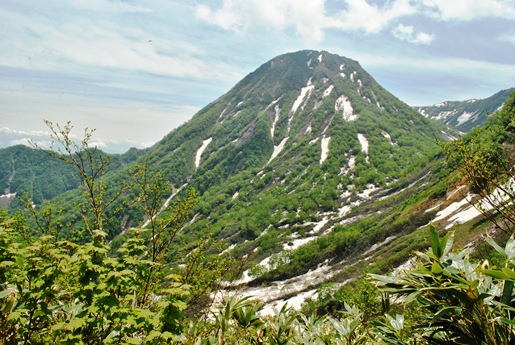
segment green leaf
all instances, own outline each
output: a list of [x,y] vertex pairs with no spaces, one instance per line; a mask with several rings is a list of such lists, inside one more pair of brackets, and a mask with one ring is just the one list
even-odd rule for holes
[[454,232],[448,232],[444,237],[441,242],[440,247],[442,255],[447,255],[450,251],[453,245],[454,239]]
[[503,294],[501,298],[501,302],[507,305],[509,305],[511,301],[512,295],[513,294],[514,282],[512,281],[506,281],[504,285]]
[[502,321],[502,322],[512,326],[515,326],[515,321],[502,317],[498,319],[501,321]]
[[507,254],[504,249],[499,246],[495,241],[495,240],[490,237],[487,237],[486,240],[486,242],[490,244],[495,250],[504,256],[507,257]]
[[442,268],[438,262],[434,262],[432,265],[431,270],[431,272],[435,275],[439,276],[443,273],[443,269]]
[[441,258],[442,254],[440,247],[440,242],[438,233],[434,225],[431,223],[429,227],[430,238],[431,248],[432,252],[438,259]]
[[503,272],[498,270],[494,270],[486,269],[482,271],[487,275],[497,279],[506,280],[508,279],[508,276]]
[[515,280],[515,271],[511,270],[513,269],[505,268],[503,268],[501,269],[504,274],[509,278],[507,279]]

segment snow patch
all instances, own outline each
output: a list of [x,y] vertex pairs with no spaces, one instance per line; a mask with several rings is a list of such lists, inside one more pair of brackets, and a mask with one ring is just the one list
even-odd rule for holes
[[323,93],[323,98],[327,97],[331,93],[334,88],[334,85],[330,85]]
[[14,198],[16,195],[16,193],[7,193],[9,194],[0,195],[0,199],[7,199]]
[[467,222],[475,218],[480,215],[481,215],[481,212],[477,210],[477,208],[471,205],[461,211],[450,217],[448,221],[450,222],[446,227],[447,230],[456,224],[462,224]]
[[220,253],[220,255],[222,255],[228,252],[236,247],[236,246],[235,242],[234,244],[232,244],[227,248]]
[[309,232],[311,233],[316,233],[320,231],[327,223],[330,220],[326,217],[325,216],[322,220],[317,223],[316,224],[314,228]]
[[205,140],[204,140],[202,145],[197,151],[195,161],[195,168],[198,168],[200,164],[201,156],[204,151],[212,140],[212,137]]
[[274,136],[276,123],[278,122],[280,114],[280,109],[278,105],[276,105],[274,109],[275,111],[275,116],[270,130],[271,134],[271,137],[273,140]]
[[320,63],[321,63],[323,59],[323,55],[321,53],[318,57],[319,64]]
[[276,158],[283,149],[289,137],[285,137],[279,144],[279,145],[274,146],[274,150],[271,157],[267,163],[268,164],[275,158]]
[[342,217],[346,215],[346,214],[350,212],[351,208],[349,205],[345,205],[340,208],[339,209],[339,213],[338,213],[340,217]]
[[355,165],[356,157],[351,155],[347,162],[348,167],[347,168],[345,167],[340,168],[340,175],[347,175],[351,170],[355,168]]
[[459,126],[466,122],[470,120],[470,118],[476,113],[472,113],[464,112],[463,114],[458,117],[457,122],[458,122],[456,126]]
[[[160,213],[168,207],[171,201],[187,184],[185,184],[179,188],[174,190],[172,186],[172,193],[169,198],[165,201],[163,205],[159,211],[158,214]],[[149,219],[145,220],[141,227],[141,228],[145,228],[151,221],[150,217]],[[126,232],[123,232],[119,235],[122,235]]]
[[317,239],[319,237],[315,236],[311,236],[313,237],[302,238],[293,240],[288,242],[283,245],[283,249],[286,250],[292,250],[296,249],[305,244]]
[[220,120],[227,109],[228,105],[227,105],[220,114],[219,117]]
[[[294,115],[298,109],[304,101],[306,99],[307,99],[314,88],[314,86],[311,82],[311,77],[308,82],[307,86],[302,88],[300,94],[295,101],[292,107],[291,111]],[[305,96],[307,95],[308,97]]]
[[396,145],[392,142],[391,136],[386,132],[382,132],[381,134],[386,138],[389,140],[391,146],[392,146]]
[[321,140],[321,153],[320,164],[322,164],[327,158],[329,151],[329,144],[331,137],[327,137],[323,136]]
[[358,139],[360,143],[362,148],[362,153],[363,151],[366,155],[366,159],[367,163],[369,163],[368,150],[369,144],[368,140],[363,134],[359,133],[358,134]]
[[286,300],[281,299],[277,300],[272,303],[265,305],[263,309],[260,310],[259,314],[263,316],[271,316],[275,315],[275,310],[280,310],[285,305],[289,306],[296,310],[300,310],[303,304],[306,300],[310,298],[312,299],[318,296],[318,289],[313,289],[311,290],[302,292]]
[[371,194],[375,191],[379,189],[373,184],[367,184],[366,187],[367,188],[360,193],[358,193],[358,197],[359,197],[362,199],[370,199]]
[[454,202],[448,206],[444,209],[438,212],[433,220],[433,222],[435,222],[446,218],[452,215],[465,206],[469,204],[469,200],[473,197],[473,195],[469,193],[465,198],[460,201],[456,202]]
[[318,137],[314,139],[309,142],[309,145],[311,145],[315,143],[320,139]]
[[335,112],[341,112],[345,121],[348,122],[355,121],[358,117],[358,115],[354,115],[353,113],[353,109],[352,105],[350,101],[345,95],[342,95],[336,100],[335,105]]
[[391,241],[397,237],[395,236],[389,236],[382,242],[377,244],[377,243],[371,246],[368,250],[363,253],[362,252],[362,256],[365,256],[383,246]]

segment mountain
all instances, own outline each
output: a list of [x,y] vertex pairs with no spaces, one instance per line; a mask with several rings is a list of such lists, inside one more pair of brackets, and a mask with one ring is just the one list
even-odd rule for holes
[[[30,197],[35,204],[40,204],[46,200],[50,200],[68,191],[74,190],[78,188],[80,184],[79,180],[73,176],[74,170],[72,167],[60,160],[58,160],[39,150],[22,145],[19,145],[0,149],[0,209],[8,209],[10,204],[14,199],[14,204],[19,206],[19,202],[14,197],[21,196],[27,191]],[[115,170],[121,167],[126,166],[137,159],[144,151],[132,149],[122,155],[116,155],[112,156],[112,169]]]
[[[383,88],[354,60],[328,53],[309,50],[281,55],[265,63],[238,83],[228,92],[201,110],[189,121],[166,136],[152,147],[114,165],[110,174],[106,176],[106,187],[115,188],[124,180],[129,180],[134,164],[146,164],[151,173],[159,173],[174,189],[160,201],[164,204],[184,195],[191,186],[200,193],[200,201],[170,248],[169,265],[179,273],[185,257],[204,239],[219,241],[241,264],[238,281],[226,283],[226,290],[237,290],[244,294],[260,295],[270,308],[273,303],[317,297],[321,285],[338,288],[366,272],[383,272],[407,262],[414,250],[421,250],[428,245],[424,227],[433,219],[442,228],[459,223],[463,218],[449,219],[461,208],[436,216],[461,198],[455,191],[457,178],[442,160],[444,156],[437,142],[449,137],[446,127],[440,122],[426,118]],[[143,213],[130,208],[132,195],[123,195],[125,203],[113,204],[107,215],[112,218],[105,225],[114,246],[124,240],[127,227],[141,227],[146,219]],[[76,213],[73,206],[82,193],[72,190],[62,195],[67,214]],[[7,169],[2,178],[8,180],[14,169]],[[63,236],[71,236],[71,228],[63,232]],[[64,224],[74,221],[69,216]]]
[[[446,188],[439,179],[446,174],[434,157],[441,152],[435,140],[445,140],[445,128],[441,123],[427,119],[380,86],[356,61],[326,52],[302,51],[279,56],[267,62],[246,77],[227,93],[200,111],[187,123],[172,132],[150,149],[146,156],[150,169],[161,172],[177,188],[194,187],[201,193],[201,201],[195,209],[191,220],[177,240],[177,248],[191,248],[192,241],[208,236],[221,240],[242,263],[244,272],[239,282],[254,285],[265,283],[281,290],[275,282],[289,282],[293,285],[311,271],[324,277],[310,277],[301,290],[311,291],[311,287],[330,281],[340,281],[366,263],[361,255],[370,256],[383,242],[402,247],[406,235],[427,224],[436,211],[424,213],[429,198],[445,195]],[[396,251],[399,255],[386,265],[402,263],[411,250],[421,245],[418,240]],[[270,294],[277,299],[294,292],[285,287],[280,294]],[[355,266],[345,273],[344,259]],[[433,187],[430,191],[421,192],[426,185]],[[138,225],[135,218],[131,226]]]
[[509,96],[515,89],[511,88],[499,92],[490,97],[483,99],[473,99],[462,101],[446,101],[435,105],[427,106],[415,106],[414,108],[426,117],[441,121],[445,124],[452,126],[462,132],[468,132],[475,127],[483,124],[490,114],[500,109]]

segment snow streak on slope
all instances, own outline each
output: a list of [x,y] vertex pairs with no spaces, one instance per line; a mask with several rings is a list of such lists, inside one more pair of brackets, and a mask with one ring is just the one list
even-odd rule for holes
[[331,93],[334,88],[334,85],[330,85],[323,93],[323,98],[327,97]]
[[394,142],[393,144],[391,137],[388,133],[384,132],[380,133],[386,138],[389,140],[390,144],[390,145],[394,146]]
[[363,134],[359,133],[358,134],[358,139],[362,147],[362,152],[364,152],[366,156],[366,160],[368,164],[369,163],[368,150],[368,148],[369,144],[367,139]]
[[329,151],[329,144],[331,137],[327,137],[323,136],[321,142],[321,153],[320,164],[322,164],[327,158]]
[[337,112],[341,112],[345,121],[349,122],[354,121],[358,118],[358,115],[354,115],[353,113],[353,109],[352,105],[350,101],[345,95],[342,95],[336,100],[335,105],[335,111]]
[[463,114],[458,117],[457,122],[458,122],[456,126],[459,126],[465,123],[470,120],[473,115],[475,115],[475,113],[471,113],[465,112]]
[[278,122],[280,114],[280,109],[278,105],[276,105],[274,109],[275,111],[275,115],[271,128],[271,137],[273,140],[274,136],[276,123]]
[[195,161],[195,168],[198,168],[200,164],[201,156],[204,151],[212,140],[212,137],[205,140],[204,140],[202,145],[197,151]]
[[[311,83],[311,79],[307,82],[307,86],[302,88],[300,94],[297,98],[293,104],[291,111],[292,111],[292,114],[295,114],[298,109],[304,101],[305,99],[309,98],[310,92],[314,89],[314,85]],[[307,95],[308,97],[305,96]]]
[[289,137],[285,137],[276,147],[274,144],[274,150],[272,154],[272,155],[267,163],[268,164],[275,158],[276,158],[283,149]]

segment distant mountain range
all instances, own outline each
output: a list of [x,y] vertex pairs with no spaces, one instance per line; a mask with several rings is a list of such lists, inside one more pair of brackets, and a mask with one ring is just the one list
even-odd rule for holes
[[485,99],[473,99],[462,101],[447,101],[431,106],[419,106],[413,107],[426,117],[440,121],[447,125],[452,126],[462,132],[468,132],[476,126],[481,126],[489,115],[498,110],[502,107],[505,101],[515,89],[511,88],[499,92]]
[[[328,53],[308,50],[281,55],[265,63],[242,80],[224,95],[198,112],[191,120],[174,130],[149,149],[115,156],[107,184],[113,188],[128,176],[135,163],[146,163],[151,171],[162,173],[179,197],[191,186],[200,193],[201,199],[176,241],[173,251],[179,253],[190,250],[194,241],[207,237],[221,241],[242,263],[242,275],[228,289],[239,287],[244,294],[263,294],[263,302],[278,305],[293,297],[314,298],[321,284],[330,283],[338,287],[366,271],[383,272],[407,261],[414,251],[427,246],[424,227],[433,219],[443,228],[460,222],[462,218],[451,219],[461,208],[442,214],[437,214],[459,198],[453,190],[458,180],[443,160],[443,154],[436,140],[445,141],[457,133],[450,125],[463,132],[483,122],[487,111],[496,111],[508,96],[509,90],[503,91],[485,100],[444,103],[429,107],[410,107],[383,88],[354,60]],[[26,148],[15,147],[0,150],[0,185],[6,194],[29,192],[37,204],[45,199],[65,198],[65,212],[73,213],[74,199],[81,197],[74,184],[63,179],[65,170],[56,171],[45,161],[24,158],[42,153]],[[113,221],[109,222],[111,240],[130,227],[143,225],[144,215],[119,204],[112,208],[125,210],[122,214],[111,213]],[[180,254],[170,258],[170,265],[181,264]]]

